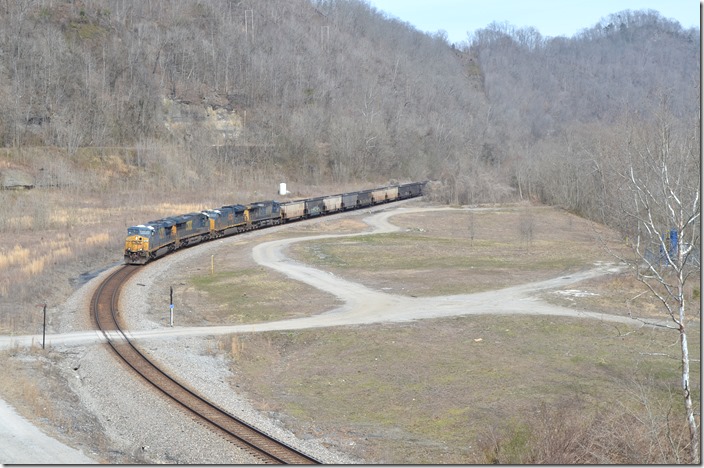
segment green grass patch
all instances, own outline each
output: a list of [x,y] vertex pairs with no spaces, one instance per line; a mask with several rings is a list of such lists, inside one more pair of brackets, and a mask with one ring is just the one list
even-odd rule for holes
[[[335,299],[304,284],[286,279],[263,268],[255,267],[238,270],[196,275],[189,278],[190,285],[199,293],[200,299],[211,305],[204,314],[206,319],[210,324],[223,323],[252,323],[276,320],[306,315],[326,309],[337,304]],[[198,299],[191,299],[192,303]]]
[[298,260],[335,273],[374,288],[388,287],[396,293],[420,296],[449,295],[479,292],[526,282],[526,274],[530,274],[531,280],[538,280],[582,269],[598,256],[594,256],[594,245],[577,244],[567,249],[562,241],[555,239],[537,240],[529,244],[518,240],[485,238],[449,237],[442,231],[422,232],[408,230],[403,232],[359,236],[348,239],[324,239],[293,244],[290,249],[290,255]]

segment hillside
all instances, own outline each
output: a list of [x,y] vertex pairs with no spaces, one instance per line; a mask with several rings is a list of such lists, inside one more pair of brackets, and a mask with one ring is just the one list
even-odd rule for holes
[[[366,4],[357,0],[311,2],[302,0],[129,3],[108,0],[95,2],[6,4],[2,13],[3,49],[13,52],[3,57],[1,96],[6,103],[0,125],[1,146],[58,146],[73,154],[80,147],[134,147],[154,143],[177,146],[199,157],[193,168],[201,178],[207,176],[220,163],[237,173],[241,166],[256,165],[257,170],[307,182],[365,180],[370,177],[425,177],[436,172],[438,143],[466,149],[474,146],[472,122],[487,106],[475,82],[468,79],[456,52],[444,40],[431,38],[397,21],[387,20]],[[168,162],[127,160],[126,163],[158,171]],[[464,132],[456,132],[461,121]]]
[[655,11],[626,11],[613,14],[571,38],[543,38],[532,28],[516,29],[504,24],[494,24],[474,34],[470,50],[478,59],[491,112],[487,125],[487,149],[484,159],[508,178],[521,197],[558,205],[580,214],[628,230],[619,220],[604,214],[617,209],[626,194],[618,192],[621,174],[644,154],[652,154],[666,148],[674,165],[681,164],[696,178],[686,182],[693,187],[698,186],[700,107],[700,30],[685,30],[677,23],[663,18]]
[[618,125],[648,123],[662,107],[690,129],[698,117],[699,30],[685,30],[651,10],[618,12],[571,38],[543,38],[537,30],[496,23],[476,32],[459,50],[441,35],[429,36],[396,19],[388,18],[361,0],[317,0],[134,2],[111,0],[48,3],[30,0],[4,4],[0,12],[0,45],[5,52],[0,59],[0,145],[6,147],[46,146],[63,148],[69,157],[82,148],[96,148],[102,158],[117,155],[133,171],[123,174],[140,182],[185,189],[218,173],[221,183],[242,182],[239,174],[296,180],[306,184],[429,178],[447,181],[451,201],[504,199],[507,194],[543,196],[524,184],[526,166],[534,164],[531,152],[550,153],[557,144],[571,155],[575,140],[602,138]]

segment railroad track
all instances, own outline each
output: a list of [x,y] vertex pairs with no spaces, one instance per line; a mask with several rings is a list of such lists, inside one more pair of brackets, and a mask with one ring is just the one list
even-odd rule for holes
[[126,364],[155,387],[190,412],[198,419],[204,420],[207,426],[228,440],[243,448],[267,463],[286,464],[316,464],[320,462],[275,439],[214,405],[174,379],[152,362],[132,343],[121,329],[117,317],[119,312],[118,303],[121,288],[124,283],[142,267],[134,265],[125,265],[117,270],[98,286],[91,302],[91,313],[96,327],[104,334],[108,343]]

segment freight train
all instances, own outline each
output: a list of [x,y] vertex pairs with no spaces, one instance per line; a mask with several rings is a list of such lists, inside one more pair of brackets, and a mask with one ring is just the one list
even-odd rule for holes
[[238,204],[150,221],[145,224],[129,227],[125,244],[124,255],[124,263],[141,265],[179,249],[206,241],[247,231],[294,221],[356,209],[421,196],[426,182],[414,182],[405,184],[393,185],[354,192],[283,202],[271,200],[252,203],[245,205]]

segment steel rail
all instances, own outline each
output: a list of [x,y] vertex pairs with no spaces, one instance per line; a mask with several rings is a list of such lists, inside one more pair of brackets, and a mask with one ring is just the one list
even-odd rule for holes
[[169,397],[199,419],[204,420],[207,426],[228,440],[245,449],[265,462],[284,464],[319,464],[319,461],[278,440],[211,403],[166,373],[140,351],[121,329],[118,318],[119,310],[119,296],[123,284],[143,266],[125,265],[115,271],[98,286],[91,301],[91,311],[96,328],[101,331],[110,347],[127,365],[165,395]]

